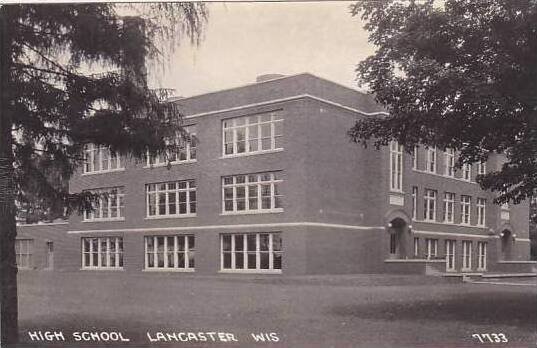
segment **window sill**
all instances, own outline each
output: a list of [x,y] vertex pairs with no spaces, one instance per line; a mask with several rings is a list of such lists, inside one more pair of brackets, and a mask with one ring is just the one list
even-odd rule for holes
[[79,269],[82,271],[124,271],[124,268],[122,267],[115,268],[109,267],[110,268],[102,267],[84,267]]
[[165,273],[169,272],[176,273],[194,273],[195,271],[195,269],[193,268],[189,269],[171,268],[145,268],[141,271],[150,273],[154,272],[155,273],[160,273],[164,272]]
[[86,176],[103,174],[119,172],[121,172],[125,171],[125,168],[120,168],[118,169],[108,170],[100,171],[96,171],[92,172],[82,173],[81,176]]
[[[195,160],[188,160],[182,161],[170,162],[170,165],[173,166],[185,164],[188,164],[197,163],[197,159],[193,159]],[[166,163],[158,163],[160,164],[146,165],[142,168],[146,169],[149,169],[166,167],[169,165]]]
[[271,210],[266,210],[250,211],[230,212],[224,212],[219,215],[221,216],[228,216],[245,215],[264,214],[282,213],[285,211],[282,209],[273,209]]
[[91,223],[108,222],[120,222],[125,221],[125,220],[124,216],[123,218],[117,218],[103,219],[85,220],[81,221],[84,223]]
[[282,152],[285,150],[282,148],[277,148],[279,149],[275,149],[260,151],[252,152],[236,154],[231,154],[227,155],[223,154],[220,158],[220,159],[224,159],[242,157],[252,156],[265,154]]
[[222,270],[222,269],[217,273],[228,274],[282,274],[282,270],[270,270],[250,269],[234,269],[236,270],[229,269]]
[[424,223],[441,225],[452,226],[467,227],[483,229],[487,229],[487,227],[486,226],[482,226],[467,224],[458,224],[454,223],[440,222],[432,220],[421,220],[413,219],[413,222],[420,223]]
[[196,215],[198,214],[185,214],[181,215],[171,215],[155,216],[145,217],[144,220],[152,220],[171,219],[192,218],[198,216]]
[[446,175],[434,172],[424,171],[426,170],[413,169],[414,172],[436,176],[443,178],[450,179],[467,183],[473,184],[477,184],[477,182],[473,181]]

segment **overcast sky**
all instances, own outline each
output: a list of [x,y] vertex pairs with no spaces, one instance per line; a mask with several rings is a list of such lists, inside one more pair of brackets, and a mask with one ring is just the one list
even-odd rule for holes
[[374,48],[367,40],[367,34],[360,19],[350,15],[349,6],[353,2],[321,2],[277,3],[208,3],[209,18],[204,37],[199,47],[193,47],[187,42],[183,42],[170,60],[164,72],[153,72],[151,76],[151,85],[165,88],[175,88],[176,95],[189,96],[219,90],[253,82],[258,75],[269,73],[294,74],[308,72],[351,87],[357,88],[355,69],[357,63],[372,53]]

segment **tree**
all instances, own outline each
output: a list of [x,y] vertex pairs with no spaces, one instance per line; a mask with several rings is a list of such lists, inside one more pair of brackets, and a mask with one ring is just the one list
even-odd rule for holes
[[[66,207],[69,212],[89,208],[96,196],[86,193],[70,194],[63,183],[83,161],[84,145],[88,143],[109,146],[112,152],[141,159],[148,151],[152,154],[162,153],[168,146],[163,139],[179,133],[187,137],[181,130],[181,116],[175,104],[164,102],[162,94],[149,89],[145,81],[145,57],[155,58],[157,62],[162,61],[164,51],[158,47],[168,41],[172,49],[179,42],[177,34],[184,34],[194,42],[198,42],[207,15],[204,5],[197,3],[118,5],[102,3],[73,5],[8,5],[0,8],[0,243],[1,344],[15,344],[18,338],[17,285],[14,243],[16,234],[15,215],[16,211],[15,196],[24,203],[24,197],[34,201],[38,200],[41,209]],[[97,69],[102,71],[98,74],[83,73]],[[60,177],[64,180],[50,180]]]
[[418,143],[461,151],[457,165],[485,160],[492,153],[505,154],[506,160],[501,169],[476,178],[482,188],[498,192],[496,203],[518,202],[532,196],[537,186],[537,68],[537,2],[530,0],[447,0],[441,3],[432,0],[403,2],[390,0],[372,1],[363,0],[351,6],[351,14],[365,19],[370,41],[377,46],[376,52],[358,65],[357,70],[361,83],[368,86],[378,102],[384,105],[389,115],[383,118],[368,118],[358,121],[348,133],[353,140],[364,145],[372,142],[377,148],[396,139],[409,150]]

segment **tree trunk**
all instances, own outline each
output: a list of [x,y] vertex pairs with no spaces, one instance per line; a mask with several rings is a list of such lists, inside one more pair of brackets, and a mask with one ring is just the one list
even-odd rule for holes
[[15,206],[14,195],[15,189],[13,177],[14,175],[12,145],[12,121],[10,87],[11,78],[10,74],[12,43],[12,36],[10,30],[9,6],[3,6],[0,10],[0,130],[0,344],[4,346],[18,343],[18,311],[17,288],[17,271],[15,249],[16,226],[15,219]]

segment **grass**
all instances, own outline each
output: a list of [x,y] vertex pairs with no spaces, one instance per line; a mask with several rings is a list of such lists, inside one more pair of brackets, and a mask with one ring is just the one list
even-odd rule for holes
[[[136,346],[149,346],[145,332],[168,331],[216,331],[232,333],[238,338],[238,343],[161,343],[163,347],[181,346],[186,347],[218,346],[223,347],[251,347],[256,345],[250,334],[260,332],[276,332],[280,342],[256,346],[287,347],[440,347],[486,346],[471,338],[473,333],[504,333],[510,341],[501,347],[533,347],[537,341],[537,287],[479,284],[464,284],[435,278],[379,275],[294,277],[223,276],[207,276],[176,274],[163,274],[87,273],[83,272],[73,273],[38,272],[34,273],[21,273],[19,280],[20,302],[20,329],[23,342],[30,343],[27,330],[62,330],[69,338],[73,331],[121,330]],[[66,343],[56,343],[49,346],[60,347]],[[91,343],[92,348],[103,344]],[[43,342],[33,346],[44,347]]]

